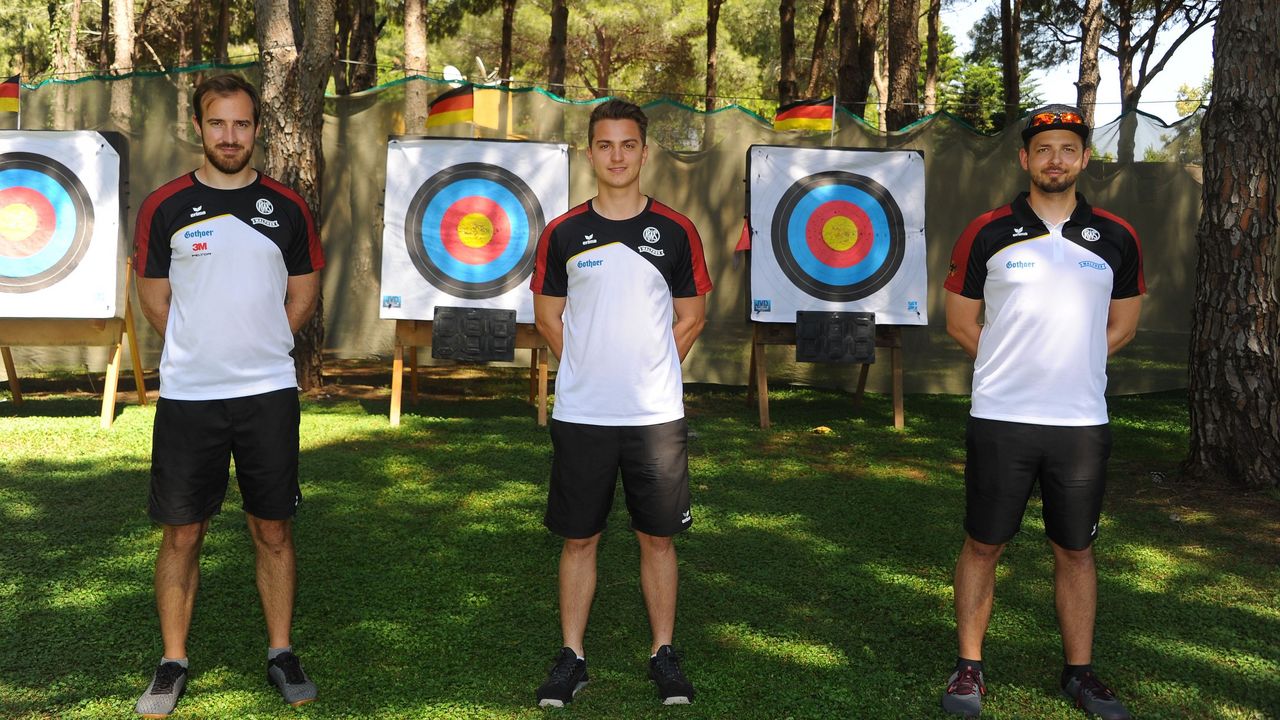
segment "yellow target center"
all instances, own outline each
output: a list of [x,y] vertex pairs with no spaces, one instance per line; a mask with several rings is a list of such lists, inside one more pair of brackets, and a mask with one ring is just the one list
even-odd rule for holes
[[469,213],[459,221],[457,230],[459,240],[468,247],[477,248],[485,246],[494,238],[494,226],[488,217],[480,213]]
[[858,232],[856,224],[849,218],[844,216],[833,216],[822,227],[822,238],[826,245],[836,251],[845,251],[853,247],[858,242]]
[[24,203],[14,202],[0,209],[0,237],[11,242],[18,242],[25,239],[34,233],[38,225],[37,213]]

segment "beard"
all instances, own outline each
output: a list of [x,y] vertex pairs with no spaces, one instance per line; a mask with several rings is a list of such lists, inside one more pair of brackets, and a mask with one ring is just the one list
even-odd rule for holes
[[[219,171],[228,175],[234,175],[239,173],[249,164],[253,150],[252,146],[247,147],[226,145],[216,146],[211,146],[203,144],[205,156],[209,163]],[[221,149],[231,149],[233,146],[240,151],[233,155],[228,156],[222,153]]]
[[1077,175],[1061,175],[1055,178],[1044,174],[1033,175],[1031,179],[1033,184],[1040,190],[1045,193],[1052,194],[1062,193],[1071,190],[1074,186],[1077,179]]

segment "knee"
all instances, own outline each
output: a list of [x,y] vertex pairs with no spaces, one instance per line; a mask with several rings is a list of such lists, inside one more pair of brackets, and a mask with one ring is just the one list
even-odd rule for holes
[[285,552],[292,546],[291,527],[289,520],[266,520],[250,518],[249,525],[254,542],[260,549],[275,553]]
[[655,536],[637,532],[636,534],[639,541],[642,552],[649,555],[662,555],[669,554],[674,552],[674,539],[670,536]]
[[162,543],[166,549],[184,553],[198,552],[207,526],[205,522],[180,525],[164,525],[162,533]]
[[1077,550],[1064,548],[1054,543],[1054,550],[1055,558],[1058,563],[1077,568],[1086,569],[1093,566],[1094,562],[1094,558],[1092,546]]
[[980,542],[970,537],[966,537],[965,543],[962,550],[962,554],[973,560],[990,563],[996,562],[1005,548],[1005,544],[989,544]]
[[564,554],[572,556],[579,556],[594,555],[598,545],[600,535],[599,534],[586,538],[566,538],[564,541],[563,550]]

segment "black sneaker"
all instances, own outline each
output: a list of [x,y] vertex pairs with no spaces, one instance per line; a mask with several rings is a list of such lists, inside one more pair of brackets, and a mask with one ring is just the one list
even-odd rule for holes
[[267,663],[267,681],[279,691],[286,703],[294,707],[298,707],[317,699],[317,686],[311,681],[302,668],[299,658],[293,652],[283,652]]
[[166,662],[157,667],[151,683],[136,703],[135,712],[143,718],[164,718],[172,713],[185,689],[188,670],[176,662]]
[[982,708],[982,699],[986,692],[982,671],[966,664],[949,677],[947,687],[941,698],[942,708],[948,713],[969,718],[978,718]]
[[1131,716],[1123,705],[1116,697],[1113,691],[1106,686],[1091,672],[1087,672],[1080,676],[1069,678],[1062,688],[1064,695],[1075,703],[1076,707],[1106,720],[1130,720]]
[[577,692],[589,683],[585,659],[579,659],[574,650],[564,646],[559,652],[545,682],[537,688],[536,695],[540,707],[562,707],[572,701]]
[[681,671],[680,664],[680,655],[669,645],[662,645],[655,656],[650,659],[649,676],[656,684],[658,695],[664,705],[683,704],[690,704],[694,696],[694,688]]

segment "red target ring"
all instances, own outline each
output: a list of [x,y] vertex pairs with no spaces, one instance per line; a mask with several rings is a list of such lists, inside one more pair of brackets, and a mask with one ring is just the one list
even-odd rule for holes
[[28,187],[8,187],[0,190],[0,213],[7,221],[0,221],[0,255],[11,257],[28,257],[42,250],[48,243],[56,228],[56,213],[54,207],[44,195]]
[[874,243],[874,232],[871,221],[864,210],[853,203],[845,201],[834,200],[822,204],[811,215],[806,224],[805,238],[810,251],[822,262],[833,267],[849,267],[865,259]]
[[511,239],[511,223],[505,211],[492,199],[479,196],[468,196],[451,205],[444,213],[439,228],[441,241],[448,253],[461,262],[474,265],[485,264],[495,261],[505,251]]

